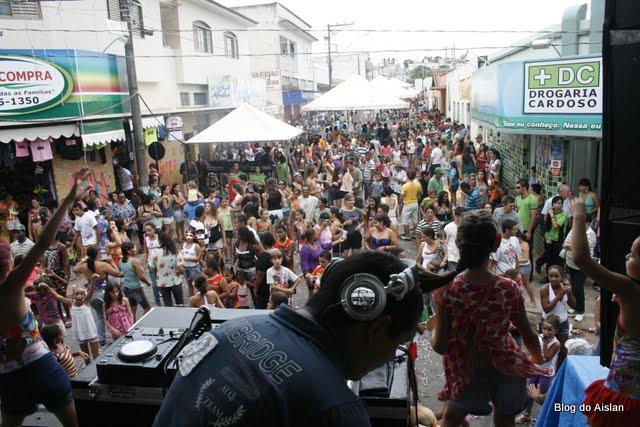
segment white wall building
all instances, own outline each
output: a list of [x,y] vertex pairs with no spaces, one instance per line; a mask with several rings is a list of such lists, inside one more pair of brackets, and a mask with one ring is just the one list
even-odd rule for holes
[[446,85],[447,109],[446,116],[450,118],[455,122],[469,125],[471,117],[470,113],[471,91],[471,76],[478,66],[473,62],[458,65],[454,69],[446,75]]
[[288,121],[295,120],[300,114],[301,105],[312,99],[316,90],[312,52],[312,43],[318,41],[309,31],[312,26],[279,2],[250,5],[233,8],[235,10],[257,22],[248,33],[250,51],[252,52],[251,61],[251,70],[254,76],[270,76],[267,88],[267,100],[273,111],[269,112],[280,114]]
[[[248,33],[244,31],[227,31],[235,29],[245,30],[257,22],[232,9],[210,0],[134,0],[132,11],[134,26],[134,45],[139,92],[155,115],[182,113],[185,125],[185,136],[197,132],[214,122],[223,113],[210,113],[208,89],[209,79],[213,76],[251,76]],[[122,9],[118,0],[82,0],[58,3],[34,1],[10,4],[5,0],[0,0],[0,21],[2,27],[16,29],[2,32],[1,44],[4,48],[19,49],[75,49],[124,55],[124,39],[118,34],[125,34],[127,12]],[[142,115],[152,115],[143,105]]]

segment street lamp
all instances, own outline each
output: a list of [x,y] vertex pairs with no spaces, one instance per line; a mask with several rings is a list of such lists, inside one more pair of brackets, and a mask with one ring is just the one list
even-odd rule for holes
[[551,47],[555,50],[558,55],[559,56],[563,56],[562,55],[555,45],[552,44],[552,40],[549,38],[545,39],[538,39],[531,42],[531,48],[535,50],[546,49],[550,47]]

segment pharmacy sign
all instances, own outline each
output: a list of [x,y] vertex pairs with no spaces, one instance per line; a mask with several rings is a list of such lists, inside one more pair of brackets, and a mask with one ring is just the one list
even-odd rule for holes
[[524,62],[524,114],[602,114],[602,58],[591,57],[548,61]]

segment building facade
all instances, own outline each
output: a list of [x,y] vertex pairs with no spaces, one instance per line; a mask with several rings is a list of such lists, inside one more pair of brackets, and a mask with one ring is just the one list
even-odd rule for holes
[[233,8],[233,9],[257,22],[248,33],[249,45],[252,54],[250,63],[253,76],[267,79],[267,108],[269,112],[288,121],[296,121],[300,116],[300,109],[302,105],[313,99],[316,91],[312,54],[312,43],[318,41],[310,32],[311,25],[280,3],[272,3],[251,5]]
[[[228,113],[234,105],[211,105],[212,85],[224,77],[252,81],[249,53],[249,34],[246,30],[258,23],[237,11],[210,0],[134,0],[129,8],[124,8],[125,2],[110,0],[62,2],[56,3],[40,1],[12,2],[0,0],[0,24],[4,29],[1,36],[2,46],[12,48],[0,52],[2,58],[19,56],[15,61],[1,61],[0,76],[18,62],[26,63],[20,70],[42,70],[49,66],[60,68],[61,81],[67,76],[72,88],[54,100],[39,97],[37,104],[49,103],[41,110],[0,107],[0,142],[5,146],[31,138],[51,138],[54,146],[60,138],[78,138],[87,153],[106,148],[104,156],[98,155],[105,179],[101,189],[116,190],[110,146],[122,145],[124,154],[115,156],[123,163],[133,159],[127,78],[124,44],[127,39],[127,22],[131,16],[137,80],[140,95],[145,139],[149,146],[156,141],[164,147],[164,158],[153,160],[150,150],[148,162],[157,162],[166,183],[180,182],[179,165],[184,160],[185,148],[181,141],[204,129]],[[181,126],[174,134],[177,138],[168,138],[162,128],[168,119]],[[69,174],[54,172],[52,191],[65,185],[55,177]],[[16,101],[31,102],[16,89],[12,94]],[[65,163],[55,162],[55,149],[53,165],[64,170]],[[61,121],[67,122],[63,128],[52,127]],[[92,155],[80,157],[90,162]],[[23,62],[31,56],[30,64]]]
[[478,69],[472,76],[471,131],[483,135],[485,142],[499,151],[502,157],[502,181],[512,190],[519,179],[528,179],[534,166],[537,181],[542,184],[545,195],[555,194],[559,183],[568,183],[576,192],[578,179],[587,177],[597,192],[600,181],[599,161],[602,141],[602,83],[601,36],[604,1],[591,0],[591,20],[586,20],[587,4],[571,7],[563,14],[562,24],[514,44],[522,46],[488,57],[489,65]]

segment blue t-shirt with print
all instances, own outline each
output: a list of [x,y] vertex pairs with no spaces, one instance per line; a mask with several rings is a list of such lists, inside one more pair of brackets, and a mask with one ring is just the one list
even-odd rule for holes
[[[362,427],[370,425],[366,408],[363,403],[347,386],[343,371],[344,357],[331,335],[317,323],[286,306],[282,306],[272,314],[244,317],[228,321],[211,332],[218,344],[185,376],[178,372],[154,422],[154,426],[197,426],[220,425],[273,427],[290,426],[327,426]],[[184,357],[191,362],[192,358],[188,354]]]

